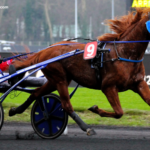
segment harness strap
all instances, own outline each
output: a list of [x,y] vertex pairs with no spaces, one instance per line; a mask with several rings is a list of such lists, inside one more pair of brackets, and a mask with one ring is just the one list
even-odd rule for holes
[[114,39],[114,45],[116,53],[118,58],[114,60],[119,60],[124,61],[137,63],[142,62],[144,58],[143,58],[140,60],[132,60],[120,57],[118,53],[117,48],[115,43],[116,43]]
[[118,59],[122,61],[132,62],[137,63],[141,62],[145,59],[143,58],[140,60],[132,60],[119,57]]
[[[96,77],[97,81],[99,84],[100,86],[102,83],[102,78],[100,73],[101,71],[102,66],[103,68],[103,62],[102,64],[103,60],[103,53],[101,53],[97,51],[97,54],[95,58],[91,60],[91,67],[95,69]],[[98,43],[98,47],[102,49],[104,49],[106,45],[106,43]]]
[[95,41],[97,41],[89,38],[76,37],[78,38],[70,38],[65,41],[79,40],[77,39],[82,40]]

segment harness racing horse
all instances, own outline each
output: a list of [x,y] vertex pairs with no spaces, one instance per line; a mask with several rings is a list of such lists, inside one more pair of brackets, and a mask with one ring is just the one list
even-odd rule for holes
[[[73,56],[48,64],[46,68],[41,69],[48,81],[46,84],[35,90],[25,102],[19,107],[10,109],[9,115],[12,116],[16,114],[22,113],[33,101],[44,95],[52,92],[56,90],[58,91],[60,96],[62,107],[76,122],[82,129],[90,134],[94,134],[94,130],[93,130],[81,120],[77,114],[75,113],[71,104],[69,95],[68,88],[69,83],[73,80],[85,87],[93,89],[97,89],[101,90],[106,96],[114,111],[115,112],[108,112],[104,110],[99,108],[95,105],[88,109],[102,117],[109,117],[118,119],[122,117],[123,111],[119,100],[118,93],[130,89],[139,94],[146,103],[150,106],[150,93],[149,88],[147,84],[144,80],[145,71],[144,66],[142,61],[140,61],[143,57],[146,49],[148,45],[148,41],[144,42],[126,43],[108,43],[105,47],[111,49],[110,53],[104,54],[103,60],[108,62],[104,63],[103,68],[101,68],[99,73],[101,77],[101,83],[97,81],[96,77],[96,73],[95,69],[91,68],[91,60],[83,60],[83,54],[80,54]],[[150,34],[147,29],[145,23],[150,19],[149,15],[150,9],[144,8],[146,9],[137,9],[136,13],[131,12],[127,15],[120,17],[122,18],[112,20],[108,20],[108,24],[110,28],[114,33],[105,34],[97,38],[100,41],[131,41],[150,40]],[[61,44],[70,43],[67,45],[60,45],[48,48],[37,53],[30,57],[26,60],[21,62],[16,60],[12,63],[14,64],[10,66],[10,70],[18,70],[35,64],[55,57],[74,50],[79,49],[84,49],[85,45],[79,43],[68,41],[63,41],[55,44]],[[125,61],[118,59],[118,55],[119,56],[126,59]],[[136,60],[132,62],[126,60]]]

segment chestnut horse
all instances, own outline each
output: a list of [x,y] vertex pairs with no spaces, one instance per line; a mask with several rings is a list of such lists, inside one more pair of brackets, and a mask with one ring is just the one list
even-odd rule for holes
[[[95,69],[91,68],[91,60],[83,60],[83,54],[77,55],[48,64],[46,68],[42,69],[42,71],[48,80],[46,84],[41,87],[36,89],[30,96],[25,103],[20,106],[16,108],[12,108],[9,113],[10,116],[21,113],[36,99],[44,95],[52,92],[56,90],[58,91],[60,96],[62,107],[76,122],[83,130],[88,132],[89,128],[75,113],[71,104],[69,95],[68,88],[69,83],[73,80],[85,87],[93,89],[97,89],[101,90],[106,96],[108,100],[114,111],[115,112],[108,112],[104,110],[99,108],[96,105],[90,108],[91,111],[103,117],[110,117],[118,119],[123,116],[123,111],[119,100],[118,93],[130,89],[139,94],[146,103],[150,106],[150,93],[149,88],[147,84],[144,80],[145,71],[144,66],[142,61],[137,63],[118,60],[105,63],[103,67],[99,73],[101,77],[101,84],[97,81]],[[149,15],[150,9],[137,9],[136,13],[131,12],[127,15],[120,17],[122,18],[112,20],[108,20],[108,24],[111,30],[113,30],[114,34],[105,34],[97,38],[100,41],[131,41],[150,40],[150,34],[147,29],[145,23],[150,19],[148,13]],[[16,60],[11,67],[17,70],[21,69],[52,58],[77,49],[84,49],[85,44],[73,44],[76,42],[67,41],[63,41],[55,44],[69,43],[73,45],[63,46],[63,45],[51,47],[41,51],[35,54],[26,60],[21,62]],[[141,60],[143,57],[146,49],[148,45],[148,42],[141,42],[137,43],[122,43],[114,45],[113,43],[106,44],[106,48],[111,49],[110,53],[104,54],[104,61],[110,60],[118,57],[117,56],[116,49],[120,57],[132,60]],[[90,134],[93,134],[92,129]]]

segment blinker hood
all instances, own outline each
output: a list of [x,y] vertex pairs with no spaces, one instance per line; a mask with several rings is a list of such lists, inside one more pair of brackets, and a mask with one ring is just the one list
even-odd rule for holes
[[148,16],[149,19],[146,23],[146,27],[149,33],[150,33],[150,13],[149,11]]

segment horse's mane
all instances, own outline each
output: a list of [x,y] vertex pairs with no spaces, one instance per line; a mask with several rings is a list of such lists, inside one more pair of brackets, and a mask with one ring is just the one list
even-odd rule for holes
[[128,15],[123,16],[119,18],[115,18],[114,20],[110,19],[111,20],[106,20],[106,23],[109,27],[114,33],[107,33],[99,37],[98,38],[99,41],[109,41],[120,40],[121,36],[126,32],[127,32],[126,34],[130,32],[132,28],[134,28],[137,23],[141,21],[141,20],[147,16],[148,12],[150,12],[150,8],[143,8],[145,9],[140,8],[136,8],[136,11],[129,12]]

